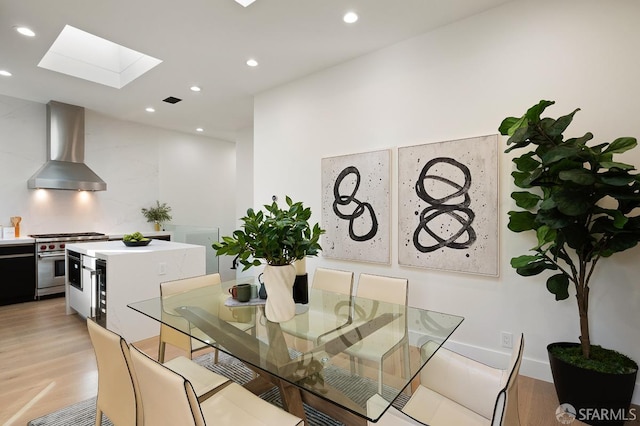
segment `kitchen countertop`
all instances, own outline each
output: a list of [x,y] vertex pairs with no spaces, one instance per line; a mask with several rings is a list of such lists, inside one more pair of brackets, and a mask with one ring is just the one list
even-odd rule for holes
[[[25,236],[17,238],[4,239],[0,238],[0,245],[23,244],[31,244],[35,243],[35,239],[31,237]],[[145,237],[164,236],[173,236],[171,231],[148,231],[143,233]],[[116,239],[120,240],[124,237],[124,233],[120,234],[106,234],[106,237],[112,240]],[[0,235],[1,238],[1,232]]]
[[164,251],[168,251],[200,247],[190,244],[180,243],[161,240],[152,240],[147,246],[135,247],[128,247],[120,240],[102,241],[67,244],[66,249],[90,256],[105,259],[114,256],[137,254]]
[[[165,236],[169,235],[169,236],[173,237],[173,232],[169,231],[149,231],[145,232],[141,232],[145,237],[152,238],[158,236]],[[123,238],[125,234],[129,234],[133,232],[128,232],[130,233],[108,234],[107,233],[107,237],[111,240],[117,239],[121,239]]]
[[33,244],[35,243],[35,239],[30,237],[20,237],[18,238],[4,239],[0,239],[0,245],[22,244]]

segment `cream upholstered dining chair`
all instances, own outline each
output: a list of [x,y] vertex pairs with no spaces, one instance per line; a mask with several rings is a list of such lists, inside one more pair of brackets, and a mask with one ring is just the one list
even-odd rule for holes
[[[102,422],[103,413],[116,425],[142,425],[142,411],[140,399],[137,389],[128,345],[121,336],[101,326],[88,317],[87,326],[95,354],[98,371],[98,391],[96,405],[96,426],[100,426]],[[223,385],[229,382],[227,378],[213,372],[184,357],[178,357],[164,364],[188,378],[194,385],[196,395],[203,399],[208,397]]]
[[347,271],[332,269],[318,267],[314,272],[312,284],[312,288],[332,292],[349,296],[351,295],[353,286],[353,271]]
[[[172,315],[171,310],[171,300],[172,296],[188,291],[208,286],[221,284],[221,279],[219,273],[217,273],[160,283],[160,292],[163,305],[163,315]],[[192,338],[188,335],[169,326],[161,323],[159,342],[158,357],[159,362],[164,362],[166,347],[167,343],[177,347],[187,352],[190,359],[192,356],[193,352],[211,347],[197,339]],[[171,322],[184,322],[183,327],[191,327],[186,320],[179,318],[175,318]],[[190,332],[197,333],[201,333],[202,340],[206,340],[210,338],[192,327]],[[215,360],[217,363],[217,349],[214,349],[215,353]]]
[[286,333],[305,340],[316,342],[329,330],[333,331],[349,324],[351,317],[351,309],[350,300],[353,284],[353,272],[326,268],[316,268],[312,282],[312,288],[326,291],[322,298],[311,298],[308,304],[308,315],[298,315],[291,320],[280,324],[280,329]]
[[[213,342],[212,338],[193,326],[185,319],[172,313],[175,303],[179,303],[180,298],[176,296],[188,291],[210,286],[222,285],[219,273],[187,278],[161,283],[160,290],[163,309],[163,322],[160,329],[158,360],[164,362],[166,347],[167,343],[182,349],[191,357],[193,352],[211,347],[207,342]],[[207,298],[197,301],[198,305],[219,316],[230,324],[244,331],[250,330],[255,333],[255,310],[249,309],[230,309],[224,306],[224,302],[230,296],[225,292],[221,292],[218,298]],[[218,349],[214,347],[214,362],[218,363]],[[164,324],[165,319],[174,325],[183,332]],[[184,333],[189,330],[190,335]],[[179,302],[174,302],[175,298]]]
[[[427,363],[420,373],[420,384],[410,399],[401,411],[391,407],[375,425],[379,426],[406,425],[418,425],[427,424],[432,426],[453,425],[479,426],[483,425],[500,426],[520,426],[517,381],[524,348],[524,338],[521,334],[514,346],[509,366],[506,370],[494,368],[470,359],[441,347]],[[436,345],[431,349],[427,343],[426,350],[433,351]]]
[[102,415],[106,414],[115,425],[137,425],[137,400],[131,373],[131,363],[128,346],[122,337],[104,328],[88,318],[87,325],[91,341],[94,349],[98,371],[98,390],[96,404],[96,426],[100,426],[102,422]]
[[356,294],[358,301],[355,310],[352,327],[360,325],[371,319],[374,314],[385,313],[386,308],[395,309],[386,304],[403,305],[405,309],[401,317],[382,327],[363,339],[344,350],[351,358],[352,373],[354,370],[354,358],[371,360],[378,364],[378,392],[382,394],[383,378],[383,364],[385,359],[398,349],[402,349],[403,359],[402,363],[404,378],[409,376],[409,355],[406,307],[407,303],[408,279],[402,278],[390,277],[360,273]]
[[231,383],[203,402],[197,400],[193,387],[189,380],[158,363],[132,345],[131,354],[141,398],[145,425],[162,426],[201,426],[211,424],[230,425],[234,424],[246,426],[259,425],[302,425],[303,421],[295,416],[261,399],[236,383]]

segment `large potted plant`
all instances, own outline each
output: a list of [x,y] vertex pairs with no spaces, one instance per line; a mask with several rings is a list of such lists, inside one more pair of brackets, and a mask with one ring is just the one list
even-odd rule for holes
[[312,227],[309,223],[311,210],[300,202],[293,203],[291,197],[286,196],[287,209],[281,209],[275,200],[271,205],[264,205],[266,212],[248,209],[246,216],[242,217],[242,228],[233,232],[232,236],[222,237],[222,241],[212,244],[218,255],[236,255],[244,270],[266,263],[263,278],[268,297],[265,308],[267,319],[274,322],[282,322],[291,319],[295,314],[295,304],[293,299],[292,290],[296,272],[293,262],[309,256],[316,256],[321,249],[319,242],[320,235],[325,232],[317,223]]
[[[554,382],[560,402],[572,404],[578,412],[593,417],[580,419],[595,424],[602,419],[603,410],[623,418],[630,405],[638,366],[634,361],[617,352],[592,345],[589,330],[589,293],[595,267],[606,258],[635,246],[640,240],[640,218],[636,209],[640,206],[640,178],[632,165],[615,161],[613,157],[637,146],[636,138],[623,137],[608,143],[587,145],[594,135],[587,133],[583,136],[564,140],[563,134],[579,109],[557,119],[541,118],[543,111],[555,102],[543,100],[529,109],[522,117],[507,117],[499,127],[500,134],[509,136],[507,153],[516,150],[526,150],[523,154],[513,159],[516,170],[512,172],[513,182],[519,189],[510,194],[520,210],[510,211],[508,227],[513,232],[534,231],[538,242],[527,254],[511,258],[511,265],[520,276],[531,276],[551,271],[545,285],[558,301],[568,299],[571,286],[575,292],[580,330],[579,343],[557,343],[548,346]],[[609,379],[622,379],[619,384],[609,385]],[[563,380],[562,374],[567,374],[568,383]],[[612,396],[622,390],[623,396]],[[598,409],[597,413],[589,408]]]

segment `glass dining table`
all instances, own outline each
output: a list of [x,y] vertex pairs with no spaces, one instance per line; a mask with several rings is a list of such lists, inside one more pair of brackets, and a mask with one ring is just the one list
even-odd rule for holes
[[376,422],[395,401],[410,394],[412,381],[434,353],[449,337],[464,320],[459,316],[313,289],[309,293],[309,304],[296,306],[296,316],[289,321],[278,323],[267,320],[264,314],[264,300],[254,299],[242,304],[230,298],[228,289],[237,282],[232,281],[172,295],[131,303],[128,307],[205,343],[238,359],[254,372],[254,379],[243,385],[257,395],[278,386],[284,409],[306,420],[303,402],[347,425],[366,425],[368,421]]

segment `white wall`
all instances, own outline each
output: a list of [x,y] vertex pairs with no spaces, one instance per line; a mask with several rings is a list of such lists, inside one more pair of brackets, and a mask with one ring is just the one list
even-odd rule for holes
[[[613,3],[589,0],[517,1],[261,94],[256,97],[254,131],[255,185],[254,205],[259,207],[276,194],[282,199],[285,193],[313,208],[315,221],[320,221],[321,201],[320,158],[393,147],[392,188],[397,188],[397,147],[494,134],[505,116],[521,116],[528,107],[544,98],[558,101],[547,114],[556,117],[582,107],[567,135],[575,136],[591,130],[599,141],[609,141],[618,136],[639,136],[640,86],[637,77],[640,61],[638,53],[640,3],[634,0],[621,0]],[[510,268],[509,259],[534,245],[533,237],[507,231],[507,211],[514,207],[509,195],[513,188],[509,175],[512,168],[509,155],[500,155],[500,278],[494,278],[404,267],[397,265],[397,194],[394,189],[392,204],[392,264],[388,266],[316,258],[308,261],[308,270],[322,266],[410,278],[409,301],[414,306],[463,315],[466,319],[452,337],[453,346],[491,362],[506,363],[499,337],[500,331],[526,334],[526,350],[522,374],[550,380],[546,344],[556,341],[576,341],[579,333],[575,298],[558,303],[545,288],[544,277],[521,278]],[[593,278],[591,309],[592,342],[621,351],[640,362],[640,288],[637,281],[639,247],[603,262]],[[623,159],[640,165],[640,149]],[[634,402],[640,401],[640,392],[636,391]],[[500,153],[506,147],[502,137]]]
[[5,96],[0,97],[0,225],[10,226],[10,216],[23,216],[21,234],[94,231],[114,234],[153,231],[153,224],[147,223],[139,209],[153,205],[157,199],[171,205],[174,224],[219,227],[232,230],[235,224],[235,148],[233,143],[200,136],[185,134],[113,119],[90,110],[85,110],[85,163],[107,183],[107,191],[91,192],[28,189],[26,182],[46,161],[46,105]]
[[[246,215],[247,209],[253,206],[254,156],[253,158],[254,140],[253,127],[238,132],[236,140],[236,205],[236,225],[235,229],[241,226],[240,218]],[[255,276],[256,272],[253,268],[243,272],[243,265],[238,265],[234,278],[251,277]],[[222,263],[223,261],[227,262],[230,268],[233,259],[228,256],[224,256],[220,258]],[[222,235],[231,235],[231,232]]]

